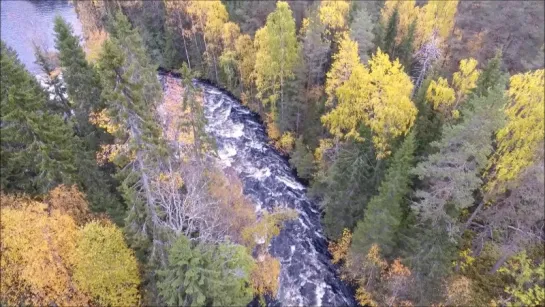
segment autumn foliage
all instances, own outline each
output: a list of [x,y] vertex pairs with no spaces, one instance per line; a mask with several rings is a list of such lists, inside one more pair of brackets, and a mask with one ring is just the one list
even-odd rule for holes
[[9,304],[55,305],[85,305],[97,303],[110,306],[135,305],[140,300],[137,290],[139,283],[139,276],[136,260],[124,241],[121,231],[115,226],[92,221],[79,228],[93,216],[88,214],[87,204],[77,188],[60,186],[55,189],[46,197],[47,203],[36,201],[26,197],[0,195],[2,207],[1,218],[2,241],[0,246],[2,279],[1,284],[2,290],[0,300]]

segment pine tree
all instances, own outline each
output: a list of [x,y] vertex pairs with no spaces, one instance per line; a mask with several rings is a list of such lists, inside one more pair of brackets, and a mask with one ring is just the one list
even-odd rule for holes
[[47,98],[45,93],[36,80],[24,67],[13,50],[1,42],[1,67],[2,71],[1,82],[1,138],[1,183],[2,189],[23,191],[29,193],[44,193],[60,183],[74,183],[77,167],[74,154],[77,141],[72,135],[72,130],[63,120],[60,116],[51,113],[46,106]]
[[392,256],[395,250],[397,233],[401,222],[403,212],[402,207],[405,198],[410,191],[410,171],[412,167],[413,157],[415,146],[414,132],[408,135],[401,146],[396,152],[392,158],[391,163],[378,190],[379,194],[373,197],[368,204],[364,212],[364,217],[362,221],[359,221],[353,233],[351,249],[352,253],[366,255],[369,249],[373,244],[377,244],[383,252],[385,256]]
[[83,50],[79,43],[79,37],[74,34],[71,26],[60,16],[55,19],[55,38],[56,47],[59,52],[59,59],[61,64],[63,80],[66,85],[68,95],[73,104],[72,108],[75,114],[77,135],[81,137],[85,140],[88,149],[95,151],[100,144],[99,138],[105,138],[105,135],[96,129],[89,121],[89,117],[92,112],[100,111],[103,107],[101,100],[101,87],[99,78],[97,73],[94,69],[87,61]]
[[107,212],[110,217],[120,225],[124,216],[124,208],[117,196],[113,191],[114,182],[109,175],[99,168],[95,161],[95,153],[101,144],[111,141],[111,136],[101,129],[91,124],[89,120],[92,114],[96,114],[104,108],[104,104],[100,97],[102,89],[97,71],[87,61],[83,50],[79,43],[79,37],[74,34],[71,26],[60,16],[55,19],[56,48],[59,52],[59,58],[62,69],[63,80],[66,85],[69,99],[72,103],[71,107],[75,114],[75,133],[80,139],[77,158],[78,164],[78,175],[79,181],[90,202],[90,208],[96,212]]
[[430,76],[423,81],[422,85],[414,97],[415,104],[418,109],[418,115],[415,122],[416,144],[415,155],[418,160],[425,158],[428,154],[432,153],[431,143],[440,139],[441,135],[442,123],[441,119],[438,113],[433,111],[433,104],[426,99],[426,94],[432,81]]
[[[499,85],[489,96],[475,98],[468,102],[468,106],[462,110],[463,122],[456,125],[449,125],[444,128],[441,141],[431,144],[437,151],[415,167],[414,172],[426,185],[415,192],[416,200],[412,205],[413,210],[418,214],[421,221],[431,223],[432,227],[442,227],[454,240],[460,235],[458,218],[463,210],[472,206],[475,200],[473,194],[482,184],[481,174],[487,163],[487,157],[492,151],[492,137],[494,133],[502,124],[503,116],[500,109],[505,101],[502,97],[504,89]],[[446,176],[450,180],[445,180]]]

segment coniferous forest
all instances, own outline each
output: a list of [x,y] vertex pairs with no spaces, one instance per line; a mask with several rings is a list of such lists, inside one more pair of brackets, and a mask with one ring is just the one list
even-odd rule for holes
[[[261,119],[271,146],[287,160],[317,208],[327,245],[327,256],[339,278],[350,290],[354,304],[366,306],[545,306],[545,138],[544,1],[373,1],[196,1],[95,0],[73,2],[84,32],[80,38],[66,20],[59,16],[54,22],[55,52],[35,46],[36,62],[42,70],[40,81],[28,71],[10,46],[1,41],[0,163],[1,237],[0,306],[252,306],[283,304],[275,300],[282,285],[282,263],[267,247],[301,213],[287,207],[271,210],[257,208],[238,175],[218,164],[215,140],[207,133],[202,90],[193,80],[203,80],[228,92]],[[181,86],[165,91],[157,69],[178,75]]]

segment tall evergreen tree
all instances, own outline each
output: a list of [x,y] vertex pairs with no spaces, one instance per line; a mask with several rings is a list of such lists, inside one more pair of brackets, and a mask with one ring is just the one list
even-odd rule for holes
[[189,306],[245,306],[253,299],[253,290],[249,287],[250,275],[254,261],[243,246],[226,243],[218,245],[202,244],[195,244],[182,234],[174,243],[169,252],[169,263],[166,269],[159,271],[159,284],[160,294],[168,305]]
[[161,150],[159,129],[153,118],[153,111],[156,105],[161,98],[161,90],[157,79],[156,68],[151,64],[143,46],[142,40],[137,31],[132,28],[128,20],[122,13],[118,12],[115,17],[114,24],[114,31],[111,39],[104,43],[102,54],[98,63],[103,89],[102,94],[105,101],[109,125],[115,130],[116,146],[120,153],[114,160],[120,169],[116,176],[121,182],[121,191],[129,209],[126,225],[130,235],[132,247],[139,247],[138,252],[146,252],[145,248],[154,231],[153,225],[151,221],[155,218],[156,210],[151,188],[151,177],[150,172],[158,168],[157,157]]
[[373,32],[374,24],[372,21],[371,17],[363,7],[355,12],[354,18],[350,26],[350,37],[358,43],[358,53],[361,60],[366,63],[373,48],[375,46],[373,42],[375,37]]
[[414,20],[409,27],[408,33],[403,39],[400,44],[399,48],[396,52],[396,56],[399,57],[400,61],[403,65],[406,71],[409,75],[411,68],[414,50],[415,31],[416,31],[417,22],[418,21]]
[[24,67],[17,57],[16,53],[1,41],[1,48],[1,127],[1,189],[23,191],[29,193],[44,193],[60,183],[74,183],[77,167],[74,153],[77,140],[72,137],[72,130],[63,120],[60,116],[51,113],[46,107],[47,99],[46,94],[37,81]]
[[303,137],[302,136],[297,139],[295,143],[295,150],[292,155],[290,160],[290,164],[297,169],[297,175],[301,178],[306,179],[310,179],[314,171],[314,158],[311,151],[309,150],[307,146],[303,141]]
[[386,26],[384,30],[382,41],[382,48],[386,52],[392,56],[395,51],[396,41],[398,21],[399,17],[399,12],[397,7],[396,7],[389,18]]
[[[449,234],[454,238],[459,235],[458,230],[459,223],[457,221],[462,210],[471,207],[474,203],[473,192],[482,185],[481,173],[486,165],[488,156],[492,151],[492,137],[494,133],[502,124],[504,118],[501,109],[505,101],[503,97],[503,86],[497,86],[493,93],[488,96],[473,98],[462,112],[464,120],[460,124],[447,126],[443,129],[442,138],[439,142],[435,142],[431,145],[436,148],[437,152],[429,156],[426,161],[419,163],[414,170],[419,179],[426,183],[426,187],[415,192],[417,199],[412,206],[414,211],[418,213],[422,221],[430,221],[434,227],[445,227]],[[445,176],[451,179],[445,181]]]
[[417,146],[415,150],[415,155],[418,161],[434,151],[430,144],[434,141],[440,140],[441,134],[442,122],[438,113],[433,111],[433,105],[426,98],[426,93],[431,82],[432,76],[430,76],[423,81],[422,85],[414,97],[415,104],[418,109],[418,115],[415,124],[415,129]]
[[35,55],[36,59],[35,63],[39,65],[43,73],[38,78],[43,83],[42,86],[46,87],[46,92],[49,92],[48,108],[52,111],[62,116],[63,119],[68,119],[71,115],[71,107],[66,95],[66,89],[61,78],[60,71],[56,68],[51,54],[37,45],[34,44]]
[[413,157],[415,146],[414,132],[411,132],[406,138],[401,146],[396,152],[393,157],[391,163],[379,188],[379,194],[375,196],[371,199],[364,212],[364,216],[363,220],[359,221],[354,231],[352,239],[351,252],[366,255],[369,249],[373,244],[377,244],[381,249],[385,256],[391,256],[394,252],[396,245],[396,238],[403,214],[403,210],[402,206],[405,199],[410,190],[410,171],[412,167]]
[[62,17],[58,16],[55,20],[56,50],[57,49],[59,53],[59,59],[61,64],[63,79],[66,85],[68,94],[75,114],[77,135],[84,138],[89,149],[96,150],[99,144],[99,137],[106,137],[89,122],[90,113],[99,111],[103,106],[101,102],[101,87],[97,72],[94,69],[86,60],[84,51],[79,43],[79,37],[74,34],[72,28]]
[[460,232],[462,223],[460,219],[462,211],[474,205],[475,201],[474,193],[482,184],[481,174],[485,167],[492,149],[492,135],[501,126],[503,119],[501,108],[504,102],[503,93],[504,86],[499,85],[488,96],[476,97],[470,100],[462,110],[463,121],[455,125],[449,125],[444,128],[441,141],[431,144],[438,151],[428,156],[427,160],[419,163],[412,172],[420,178],[423,186],[415,192],[415,200],[411,206],[418,219],[416,233],[408,259],[411,263],[419,283],[423,285],[423,289],[432,289],[432,291],[421,291],[419,304],[428,305],[437,300],[440,289],[438,285],[444,276],[448,274],[456,255],[455,245],[459,243],[461,236]]
[[480,96],[487,95],[489,91],[493,89],[501,80],[503,74],[501,70],[502,62],[502,54],[499,49],[494,57],[495,58],[490,59],[485,67],[479,76],[476,83],[476,87],[473,91],[474,95]]
[[[363,134],[367,135],[364,142],[348,142],[340,148],[337,157],[323,178],[317,178],[312,190],[313,194],[317,194],[322,200],[319,204],[324,208],[325,214],[323,220],[325,230],[328,236],[335,239],[340,237],[344,228],[352,229],[359,220],[363,218],[363,213],[368,202],[376,193],[376,189],[383,175],[384,164],[380,160],[376,160],[376,154],[370,136],[370,130]],[[369,130],[365,128],[361,130]]]

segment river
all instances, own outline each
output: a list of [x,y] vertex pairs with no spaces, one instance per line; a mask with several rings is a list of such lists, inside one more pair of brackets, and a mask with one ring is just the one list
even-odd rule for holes
[[1,38],[5,43],[16,51],[20,59],[30,72],[37,74],[41,72],[39,66],[34,63],[35,61],[33,42],[50,50],[54,50],[54,40],[55,38],[53,29],[55,16],[59,15],[72,25],[76,34],[81,35],[81,24],[78,19],[73,5],[67,0],[1,0],[0,8],[1,26],[0,34]]
[[[199,83],[204,91],[204,99],[205,115],[208,121],[206,129],[209,134],[214,137],[218,146],[218,160],[224,167],[234,169],[244,184],[244,193],[254,201],[257,210],[272,210],[276,207],[287,207],[297,210],[299,217],[294,221],[287,222],[279,235],[273,239],[269,247],[269,252],[281,261],[281,267],[278,296],[270,305],[298,306],[312,306],[319,305],[334,306],[355,304],[351,292],[335,273],[335,269],[331,262],[322,228],[320,224],[320,213],[315,204],[306,197],[306,188],[298,181],[286,160],[270,145],[264,128],[254,114],[227,93],[207,84]],[[53,21],[56,15],[61,15],[73,26],[76,33],[81,34],[81,25],[72,4],[65,0],[33,1],[29,0],[1,1],[1,35],[3,40],[18,53],[22,62],[34,74],[40,73],[39,67],[34,63],[35,59],[32,42],[35,41],[41,46],[53,51],[54,45]],[[160,78],[171,78],[162,74]]]

